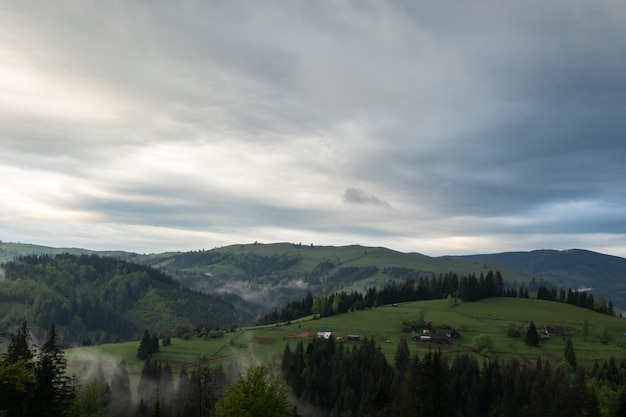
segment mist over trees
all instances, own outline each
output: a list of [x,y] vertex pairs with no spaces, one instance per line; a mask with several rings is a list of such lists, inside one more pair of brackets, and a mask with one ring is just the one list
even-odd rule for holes
[[626,412],[626,362],[613,359],[603,363],[596,362],[588,371],[576,361],[575,347],[569,339],[560,362],[553,364],[539,359],[533,364],[514,359],[502,360],[494,358],[480,362],[477,356],[463,351],[448,360],[439,350],[433,349],[421,354],[411,354],[406,339],[401,339],[391,363],[373,339],[341,343],[332,339],[299,340],[294,347],[287,343],[278,367],[254,366],[244,370],[234,362],[225,369],[221,365],[213,366],[176,367],[169,363],[148,358],[144,361],[137,388],[133,391],[126,362],[120,361],[107,379],[100,363],[94,362],[85,379],[77,380],[66,375],[66,360],[58,344],[55,326],[51,327],[42,348],[35,347],[30,339],[27,323],[23,323],[7,347],[7,353],[0,358],[0,415],[8,417],[53,416],[146,417],[229,416],[233,415],[260,416],[410,416],[420,415],[437,416],[461,415],[466,416],[619,416]]

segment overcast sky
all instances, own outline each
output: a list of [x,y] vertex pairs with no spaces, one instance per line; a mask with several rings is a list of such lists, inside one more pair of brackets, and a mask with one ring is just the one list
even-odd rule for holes
[[236,243],[292,242],[321,245],[363,244],[431,255],[485,253],[521,250],[583,248],[626,257],[626,2],[617,0],[362,1],[27,1],[0,0],[0,240],[63,247],[131,250],[141,253],[209,248]]

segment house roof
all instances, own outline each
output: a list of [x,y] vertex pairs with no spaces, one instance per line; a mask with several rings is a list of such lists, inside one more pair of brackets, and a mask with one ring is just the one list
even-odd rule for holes
[[553,335],[565,335],[565,331],[562,327],[558,326],[550,325],[546,325],[545,328],[546,333]]

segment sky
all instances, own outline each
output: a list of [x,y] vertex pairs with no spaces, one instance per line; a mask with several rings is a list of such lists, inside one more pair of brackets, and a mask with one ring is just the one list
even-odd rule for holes
[[435,256],[533,250],[583,248],[626,258],[626,1],[600,0],[355,1],[262,1],[62,0],[53,2],[0,0],[0,239],[4,241],[101,250],[116,249],[145,253],[207,249],[231,244],[288,242],[335,246],[359,244]]

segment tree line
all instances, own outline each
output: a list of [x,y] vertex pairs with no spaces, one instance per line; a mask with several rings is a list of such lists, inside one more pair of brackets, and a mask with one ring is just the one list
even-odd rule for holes
[[471,274],[459,276],[453,272],[425,277],[417,270],[401,267],[386,268],[383,272],[395,278],[407,278],[402,282],[390,282],[382,288],[370,287],[364,293],[357,291],[312,295],[309,291],[302,299],[289,302],[284,305],[269,312],[257,319],[257,325],[264,325],[290,321],[311,315],[323,317],[395,303],[449,298],[467,302],[496,297],[530,298],[530,292],[536,292],[537,299],[546,299],[565,302],[614,316],[612,302],[607,305],[600,296],[595,301],[591,294],[570,289],[569,290],[559,289],[542,280],[538,282],[533,279],[528,285],[524,284],[520,285],[505,283],[501,273],[490,271],[485,274]]
[[297,342],[293,351],[290,343],[285,346],[279,370],[281,377],[266,367],[254,367],[244,370],[234,361],[225,369],[221,366],[174,367],[167,361],[145,360],[136,392],[132,393],[128,368],[124,360],[118,363],[108,379],[99,360],[85,372],[87,378],[79,381],[66,375],[66,360],[58,344],[54,325],[50,329],[45,342],[39,350],[31,342],[27,323],[24,322],[9,344],[6,354],[0,358],[0,415],[8,417],[53,416],[84,417],[88,416],[135,417],[220,417],[238,415],[255,416],[357,416],[361,417],[445,416],[455,415],[472,416],[504,415],[509,417],[526,416],[620,416],[626,414],[626,364],[623,360],[618,364],[614,358],[602,363],[596,361],[589,371],[576,362],[574,349],[570,342],[566,345],[562,362],[555,364],[538,359],[533,364],[515,359],[502,361],[497,358],[480,363],[476,356],[463,352],[448,360],[439,350],[411,354],[406,338],[401,338],[391,363],[373,339],[340,343],[331,338]]
[[[271,374],[268,367],[259,366],[244,370],[234,362],[225,370],[221,365],[215,366],[198,365],[175,370],[169,362],[160,362],[149,358],[145,360],[137,388],[133,394],[127,363],[123,360],[118,363],[108,379],[101,361],[94,361],[82,369],[85,377],[80,380],[67,374],[67,362],[58,342],[55,326],[51,327],[42,348],[37,348],[33,343],[27,322],[23,322],[16,334],[12,334],[6,353],[0,357],[0,416],[5,417],[226,417],[245,414],[251,417],[273,415],[279,417],[295,417],[295,409],[287,400],[287,387],[278,374]],[[150,348],[154,350],[153,339],[147,332]],[[138,354],[145,348],[141,341]],[[179,372],[176,379],[174,372]]]
[[328,416],[382,417],[389,416],[481,416],[500,415],[509,417],[526,416],[621,416],[626,414],[626,390],[623,386],[626,368],[623,360],[618,366],[613,358],[606,364],[595,363],[591,372],[586,372],[582,366],[574,367],[568,362],[566,349],[563,362],[555,365],[539,359],[533,364],[514,359],[503,361],[497,359],[480,362],[472,354],[460,353],[449,362],[439,350],[430,350],[421,357],[417,354],[410,355],[406,339],[402,339],[398,345],[393,363],[389,363],[379,347],[371,338],[357,344],[339,343],[331,339],[316,339],[306,345],[300,340],[292,351],[290,344],[285,347],[281,370],[286,381],[299,402],[316,408],[317,415]]

